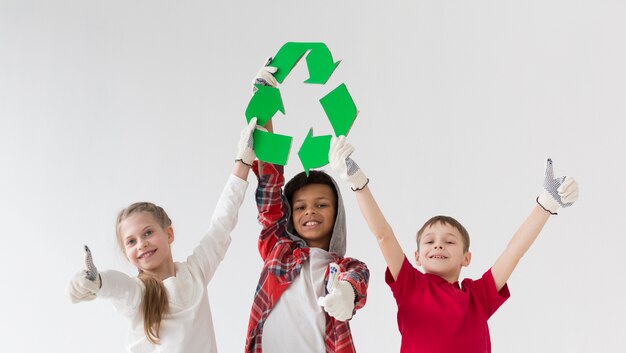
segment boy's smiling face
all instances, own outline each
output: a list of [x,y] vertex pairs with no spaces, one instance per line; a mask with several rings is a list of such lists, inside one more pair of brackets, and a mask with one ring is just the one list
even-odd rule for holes
[[337,200],[334,192],[329,185],[322,184],[309,184],[294,192],[292,199],[292,219],[295,230],[300,237],[306,242],[309,247],[314,247],[323,249],[328,251],[331,237],[334,227],[336,215],[336,206]]
[[471,252],[464,252],[464,246],[463,239],[459,231],[454,227],[445,223],[438,222],[425,228],[418,245],[418,249],[415,253],[416,264],[423,267],[425,272],[437,275],[445,279],[451,283],[458,281],[460,273],[462,267],[469,265],[471,258]]

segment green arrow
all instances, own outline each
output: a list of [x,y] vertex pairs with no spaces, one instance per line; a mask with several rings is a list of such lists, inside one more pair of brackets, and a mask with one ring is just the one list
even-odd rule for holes
[[258,89],[251,98],[245,112],[247,122],[252,118],[256,116],[258,120],[257,124],[263,126],[279,111],[285,114],[283,103],[279,89],[269,86],[255,85]]
[[332,126],[336,136],[347,135],[358,114],[358,111],[355,104],[344,83],[340,85],[319,100]]
[[307,175],[310,169],[321,167],[329,163],[329,158],[328,156],[330,147],[331,135],[327,135],[315,137],[312,136],[313,130],[311,127],[298,153],[299,157]]
[[254,148],[257,158],[262,161],[275,164],[283,165],[287,164],[292,138],[288,136],[262,131],[263,130],[255,130],[253,135],[254,143]]
[[306,61],[309,73],[309,77],[304,83],[322,84],[326,83],[341,61],[334,62],[331,54],[325,43],[299,42],[286,42],[279,50],[272,61],[267,65],[279,68],[274,75],[278,82],[282,83],[293,68],[307,51],[309,51]]

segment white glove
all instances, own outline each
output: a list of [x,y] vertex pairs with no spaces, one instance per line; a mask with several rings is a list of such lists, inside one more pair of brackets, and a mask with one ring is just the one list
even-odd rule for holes
[[341,321],[346,321],[352,317],[355,305],[355,293],[353,287],[349,282],[342,280],[337,280],[338,274],[332,275],[329,276],[329,282],[332,284],[328,294],[324,297],[318,298],[318,304],[332,317]]
[[543,192],[538,196],[536,200],[538,204],[552,215],[557,215],[557,210],[561,207],[570,207],[578,198],[579,191],[577,182],[572,177],[566,176],[556,178],[554,177],[552,160],[548,158],[546,164],[545,173],[545,177],[543,185]]
[[277,72],[277,67],[267,66],[272,60],[271,56],[266,62],[264,66],[260,69],[252,83],[254,93],[257,89],[256,85],[269,86],[273,87],[277,87],[278,83],[276,79],[273,74]]
[[329,153],[329,160],[331,167],[339,176],[343,180],[348,182],[353,191],[361,190],[368,184],[369,180],[364,173],[354,161],[349,157],[354,151],[354,147],[345,141],[346,137],[342,135],[338,137],[332,137]]
[[257,118],[253,117],[249,122],[248,126],[241,131],[240,139],[238,143],[238,150],[237,155],[235,160],[240,161],[248,166],[252,166],[252,164],[255,159],[254,145],[253,134],[256,126]]
[[89,301],[95,299],[101,287],[101,278],[96,268],[93,263],[92,257],[89,248],[85,245],[85,264],[87,268],[75,274],[69,283],[67,291],[72,303],[77,303],[83,301]]

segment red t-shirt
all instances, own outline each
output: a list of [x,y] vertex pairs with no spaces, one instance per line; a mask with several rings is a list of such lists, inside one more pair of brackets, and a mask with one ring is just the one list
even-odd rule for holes
[[487,320],[510,296],[507,284],[498,293],[490,268],[479,280],[464,279],[460,288],[458,282],[451,284],[441,277],[433,274],[425,274],[414,268],[405,257],[396,281],[386,269],[385,280],[390,287],[398,305],[397,323],[402,337],[401,353],[491,353],[490,335]]

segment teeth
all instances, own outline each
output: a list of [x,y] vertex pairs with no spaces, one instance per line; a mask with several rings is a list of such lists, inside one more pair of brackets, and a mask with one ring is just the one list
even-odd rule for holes
[[316,221],[315,221],[309,221],[304,224],[305,226],[316,225],[320,223]]
[[150,252],[143,253],[140,257],[139,255],[139,259],[142,259],[147,256],[151,255],[154,251],[150,251]]

